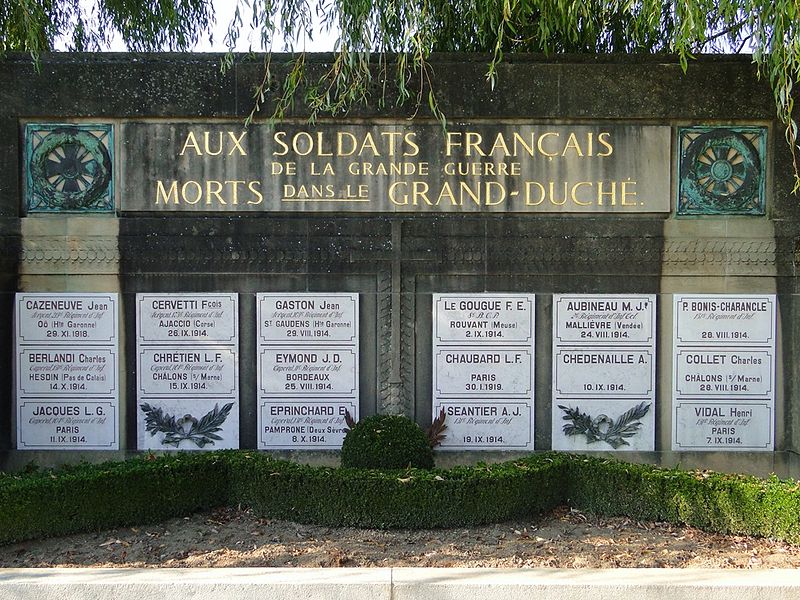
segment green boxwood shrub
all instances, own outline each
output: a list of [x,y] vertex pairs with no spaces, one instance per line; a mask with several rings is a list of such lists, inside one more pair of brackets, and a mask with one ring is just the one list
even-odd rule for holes
[[765,536],[800,543],[800,484],[793,481],[654,467],[592,457],[547,453],[499,464],[447,469],[403,469],[385,470],[315,467],[279,460],[255,451],[222,451],[135,459],[126,462],[66,467],[56,471],[43,470],[22,474],[0,474],[0,543],[152,522],[222,506],[247,506],[261,516],[334,526],[425,528],[475,525],[538,514],[564,504],[595,514],[687,524],[710,531]]
[[315,467],[273,460],[263,454],[247,452],[231,456],[231,493],[238,503],[249,507],[262,516],[332,526],[355,526],[375,528],[425,528],[469,525],[496,522],[550,510],[559,504],[563,497],[563,461],[545,460],[535,457],[511,463],[439,470],[408,469],[383,471],[366,469]]
[[569,503],[596,514],[626,516],[643,520],[665,521],[697,527],[708,531],[778,538],[793,542],[800,542],[800,487],[796,481],[782,481],[774,476],[764,479],[744,475],[657,468],[649,465],[636,465],[618,461],[576,456],[571,458],[570,486],[567,495]]
[[10,475],[0,479],[0,543],[105,529],[111,527],[150,523],[228,504],[228,463],[217,453],[196,453],[160,457],[154,460],[139,458],[122,462],[88,465],[66,466],[55,472],[44,470],[22,475]]
[[343,467],[374,469],[400,469],[407,468],[432,469],[434,464],[432,448],[426,435],[418,425],[406,417],[395,415],[375,415],[366,418],[355,424],[345,436],[341,451],[341,463]]

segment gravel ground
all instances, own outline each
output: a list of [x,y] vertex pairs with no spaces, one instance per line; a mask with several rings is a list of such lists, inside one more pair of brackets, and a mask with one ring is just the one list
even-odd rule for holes
[[602,518],[563,508],[538,518],[460,529],[383,531],[351,528],[331,528],[258,518],[248,511],[224,509],[148,526],[127,528],[0,546],[0,567],[381,567],[398,566],[432,567],[567,568],[656,567],[677,568],[800,568],[800,546],[765,539],[704,533],[693,528],[660,523],[642,523],[623,518]]

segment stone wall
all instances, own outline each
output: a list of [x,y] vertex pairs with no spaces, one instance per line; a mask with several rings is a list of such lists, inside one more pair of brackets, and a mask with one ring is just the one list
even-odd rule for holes
[[[238,128],[252,107],[251,88],[261,77],[261,62],[242,59],[229,71],[220,75],[218,55],[101,55],[47,55],[36,70],[26,56],[11,56],[0,63],[0,243],[0,367],[7,375],[0,389],[0,467],[15,468],[33,459],[44,464],[125,454],[136,450],[135,294],[147,292],[228,292],[240,294],[240,446],[256,448],[255,297],[256,292],[358,292],[360,300],[360,414],[403,413],[426,425],[431,421],[432,293],[514,292],[536,294],[535,449],[551,448],[552,295],[560,293],[656,293],[659,304],[655,452],[624,453],[623,458],[666,464],[797,476],[796,452],[800,444],[800,412],[794,407],[798,381],[795,260],[800,232],[800,205],[792,189],[791,159],[767,84],[757,78],[749,57],[701,57],[684,73],[671,57],[562,57],[514,56],[500,66],[498,84],[493,90],[485,83],[486,57],[439,55],[431,61],[440,104],[450,123],[540,122],[564,124],[609,123],[672,127],[672,187],[670,212],[626,214],[412,213],[172,213],[117,210],[106,214],[27,214],[23,207],[24,126],[29,123],[215,122]],[[108,453],[14,451],[13,304],[18,291],[99,291],[121,293],[121,451]],[[676,293],[776,293],[779,300],[774,452],[672,452],[671,447],[672,295]],[[678,126],[766,126],[766,215],[676,215]],[[359,106],[345,117],[350,123],[405,122],[415,108]],[[438,463],[502,459],[506,452],[444,453]],[[336,462],[331,452],[288,453],[304,460]],[[117,208],[126,206],[120,194],[131,193],[121,181],[115,188]],[[312,56],[312,72],[324,69],[328,56]],[[126,149],[116,147],[116,158],[124,163]],[[301,109],[289,122],[304,124]],[[414,118],[429,123],[423,108]]]

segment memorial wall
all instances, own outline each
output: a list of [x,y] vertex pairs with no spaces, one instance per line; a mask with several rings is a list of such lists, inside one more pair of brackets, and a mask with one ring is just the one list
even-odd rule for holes
[[[663,57],[519,59],[502,67],[497,88],[485,86],[480,60],[443,54],[432,62],[446,128],[413,108],[375,101],[340,118],[309,121],[301,111],[274,125],[262,118],[245,128],[249,87],[260,75],[260,63],[243,57],[223,75],[210,55],[99,55],[45,56],[38,73],[23,55],[0,61],[0,278],[0,362],[8,376],[0,392],[0,468],[122,457],[132,452],[252,448],[313,462],[335,464],[348,421],[377,413],[406,414],[424,427],[443,414],[447,428],[437,464],[493,460],[535,451],[599,452],[651,463],[797,476],[800,433],[796,404],[795,261],[800,229],[799,198],[792,195],[791,158],[767,88],[745,57],[702,57],[684,74],[677,62]],[[323,55],[311,57],[311,72],[327,65]]]

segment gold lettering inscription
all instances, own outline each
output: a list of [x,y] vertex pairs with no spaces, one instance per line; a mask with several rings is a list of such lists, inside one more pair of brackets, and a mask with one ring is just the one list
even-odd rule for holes
[[328,161],[323,164],[321,170],[317,163],[313,162],[310,165],[310,174],[314,176],[327,175],[335,175],[333,167]]
[[242,144],[247,132],[244,131],[237,135],[234,131],[220,131],[214,134],[208,131],[202,131],[202,145],[198,140],[194,132],[190,131],[185,139],[179,155],[184,156],[189,151],[193,152],[196,156],[218,156],[222,154],[227,150],[227,155],[233,155],[235,152],[242,156],[248,155]]
[[505,186],[499,182],[493,181],[459,182],[455,188],[448,182],[444,182],[438,190],[431,190],[431,186],[427,182],[421,181],[406,182],[400,181],[391,184],[387,191],[389,201],[398,206],[439,206],[443,204],[453,206],[463,206],[466,200],[467,204],[472,203],[478,206],[495,206],[504,202],[508,196]]
[[610,156],[613,152],[610,132],[598,133],[596,139],[603,148],[601,152],[595,153],[595,133],[590,131],[580,136],[574,132],[570,132],[564,141],[560,132],[546,131],[540,133],[532,132],[526,135],[517,132],[507,133],[499,132],[489,141],[481,133],[469,131],[462,132],[450,131],[445,134],[445,156],[452,157],[460,154],[466,157],[503,157],[540,156],[552,158],[573,156],[579,158]]
[[544,140],[549,137],[560,137],[558,133],[554,132],[547,132],[541,135],[540,135],[537,141],[537,148],[540,153],[545,156],[552,157],[558,156],[558,152],[549,152],[544,149],[543,144]]
[[611,191],[604,191],[604,184],[607,183],[601,181],[597,183],[598,187],[597,196],[597,202],[598,206],[603,206],[604,197],[610,197],[611,202],[609,203],[613,206],[616,205],[616,197],[617,189],[616,182],[609,182],[611,185]]
[[178,195],[178,188],[177,181],[173,181],[170,186],[168,192],[166,189],[162,180],[158,180],[157,183],[155,204],[157,205],[163,202],[166,206],[171,200],[173,204],[179,204]]
[[334,186],[330,184],[322,185],[301,185],[297,186],[289,184],[283,184],[283,196],[287,199],[329,199],[335,197],[335,190]]
[[281,203],[307,203],[313,202],[334,203],[369,202],[369,186],[365,184],[347,184],[338,190],[334,184],[295,185],[291,184],[283,184]]
[[297,163],[293,161],[289,161],[284,163],[278,162],[271,162],[271,175],[279,175],[283,174],[290,175],[297,175]]
[[224,205],[228,203],[222,198],[221,193],[223,186],[222,182],[214,180],[208,180],[206,183],[206,205],[212,204],[212,198],[214,198],[218,203]]
[[243,180],[226,180],[224,184],[231,184],[231,205],[238,205],[238,195],[239,185],[245,185],[248,183]]
[[601,157],[605,157],[609,156],[613,153],[614,149],[610,142],[611,133],[607,132],[603,132],[598,135],[598,141],[606,150],[603,152],[598,152],[597,156]]
[[550,181],[546,182],[532,181],[525,181],[523,191],[524,202],[526,206],[534,207],[543,205],[556,206],[563,206],[570,202],[578,206],[631,206],[639,204],[636,200],[635,181],[580,181],[573,183],[565,181],[560,182]]
[[521,163],[517,162],[501,162],[497,163],[491,162],[475,162],[461,163],[449,162],[444,164],[442,170],[444,174],[452,176],[519,176],[521,173]]
[[571,149],[575,152],[576,156],[583,157],[584,154],[579,144],[575,133],[571,133],[565,146],[561,156],[566,156],[569,150]]
[[[238,206],[243,199],[248,205],[257,205],[263,203],[263,195],[260,190],[261,182],[256,180],[252,181],[240,180],[206,180],[202,181],[190,180],[181,183],[175,180],[167,182],[156,180],[155,206],[172,204],[176,205],[185,204],[192,206],[200,204],[208,206],[214,205],[225,206],[229,205]],[[242,194],[243,190],[250,192]]]
[[590,183],[592,182],[585,181],[581,182],[578,182],[573,185],[570,192],[570,197],[573,202],[578,205],[583,206],[592,206],[592,200],[583,201],[578,198],[577,193],[580,187],[586,186],[591,188],[592,184]]
[[202,152],[193,132],[190,131],[187,137],[179,154],[181,156],[183,156],[189,148],[193,148],[197,156],[202,156]]
[[229,131],[228,134],[233,145],[230,149],[228,153],[229,155],[233,155],[234,152],[238,152],[242,156],[246,156],[247,154],[242,145],[241,146],[242,141],[246,135],[246,131],[241,132],[241,134],[237,137],[234,133]]
[[252,194],[252,198],[248,199],[247,204],[252,205],[260,205],[263,201],[263,196],[259,189],[261,182],[259,181],[250,181],[248,184],[248,189]]
[[[627,133],[617,140],[600,126],[505,126],[497,128],[487,123],[441,133],[423,127],[418,133],[401,126],[357,125],[341,131],[331,127],[271,131],[264,163],[252,165],[234,159],[247,156],[247,131],[218,130],[212,125],[194,127],[175,141],[175,150],[180,142],[180,172],[186,173],[183,179],[156,179],[151,198],[154,207],[232,211],[264,204],[267,185],[271,210],[284,203],[317,203],[329,207],[334,203],[374,203],[374,210],[383,210],[385,203],[408,210],[431,211],[459,210],[478,211],[507,205],[511,211],[629,211],[645,205],[639,195],[638,162],[632,161],[628,172],[619,173],[625,166],[608,159],[620,150],[615,142],[629,140]],[[254,176],[267,179],[223,179],[216,173],[244,174],[253,169]],[[222,157],[224,164],[214,164],[212,157]],[[417,159],[425,147],[423,159],[430,157],[433,162]],[[202,157],[197,165],[191,164],[192,157]],[[624,147],[625,152],[635,152],[637,148]],[[423,133],[433,139],[419,140]]]
[[427,176],[429,173],[429,163],[425,162],[392,162],[388,163],[352,162],[348,166],[348,174],[353,175],[376,176],[394,175],[407,176],[414,175]]
[[272,151],[273,156],[286,156],[292,153],[298,156],[337,157],[347,157],[351,156],[375,158],[386,156],[392,157],[396,156],[409,157],[418,155],[420,151],[415,132],[383,131],[375,133],[369,131],[358,135],[351,132],[341,131],[331,134],[320,131],[313,135],[304,131],[296,132],[290,136],[286,131],[277,131],[272,136],[277,148]]
[[629,195],[634,198],[637,196],[637,192],[633,189],[629,190],[628,188],[634,188],[637,182],[628,180],[629,181],[623,181],[620,183],[621,191],[621,205],[626,206],[631,206],[639,204],[637,201],[629,202],[626,201]]
[[181,188],[181,195],[184,202],[191,205],[197,204],[201,200],[203,192],[203,188],[199,182],[191,180],[185,183]]

